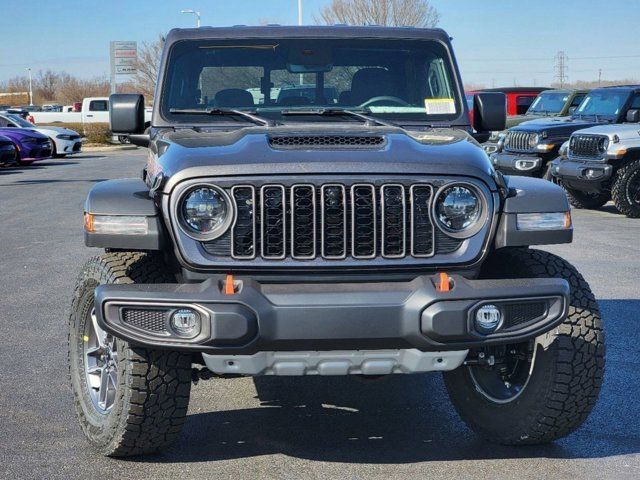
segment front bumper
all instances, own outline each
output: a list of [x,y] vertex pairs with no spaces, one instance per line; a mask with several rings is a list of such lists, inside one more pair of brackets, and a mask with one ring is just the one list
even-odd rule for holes
[[[567,315],[569,287],[565,279],[468,280],[461,276],[451,275],[451,291],[439,291],[437,276],[420,276],[409,282],[321,284],[261,284],[250,278],[237,278],[234,283],[234,293],[229,295],[223,278],[213,278],[198,284],[101,285],[96,290],[95,306],[100,326],[117,337],[149,347],[200,352],[212,355],[253,355],[260,352],[299,352],[415,349],[421,352],[456,351],[490,345],[522,342],[549,331],[562,322]],[[201,332],[192,339],[179,338],[170,327],[171,314],[182,307],[198,311],[202,322]],[[474,329],[475,310],[487,303],[498,305],[503,312],[503,325],[493,333],[484,335]]]
[[604,189],[605,185],[610,181],[613,174],[613,166],[601,161],[575,161],[563,159],[558,159],[553,162],[551,170],[552,175],[562,181],[567,187],[582,191],[596,193]]
[[490,158],[495,168],[504,174],[509,175],[534,176],[540,176],[542,167],[544,164],[544,160],[542,157],[530,154],[518,154],[503,152],[497,152],[490,155]]
[[80,139],[74,140],[67,140],[55,138],[56,150],[58,154],[70,155],[73,154],[80,153],[81,149],[82,143]]

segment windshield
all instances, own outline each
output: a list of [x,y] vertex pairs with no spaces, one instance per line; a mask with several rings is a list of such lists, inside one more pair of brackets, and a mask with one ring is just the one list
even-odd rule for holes
[[33,128],[34,126],[33,124],[25,120],[19,116],[14,114],[10,114],[5,116],[5,118],[6,118],[20,127],[27,128]]
[[569,92],[543,92],[538,95],[527,111],[527,114],[557,114],[561,112],[569,97]]
[[629,91],[624,91],[612,90],[610,91],[597,91],[589,93],[574,113],[575,116],[588,115],[618,116],[622,110],[629,96]]
[[[325,107],[366,110],[371,115],[400,120],[445,122],[456,119],[463,110],[447,49],[436,41],[332,39],[328,40],[234,41],[183,41],[175,44],[170,51],[161,100],[161,113],[168,121],[189,123],[230,121],[229,117],[176,114],[176,110],[193,109],[230,108],[256,112],[269,118],[280,118],[281,111]],[[323,119],[306,117],[305,121]]]

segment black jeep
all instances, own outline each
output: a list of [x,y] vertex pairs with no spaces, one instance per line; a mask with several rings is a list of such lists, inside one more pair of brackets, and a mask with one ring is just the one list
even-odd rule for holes
[[619,86],[595,89],[588,93],[582,102],[569,117],[565,117],[527,121],[509,129],[506,135],[498,147],[498,151],[490,156],[495,167],[504,174],[543,177],[551,181],[551,161],[558,157],[559,150],[563,143],[567,141],[573,132],[601,124],[621,123],[626,121],[628,110],[640,109],[640,86]]
[[[567,199],[559,186],[537,179],[501,176],[472,135],[505,128],[505,101],[502,93],[477,94],[472,131],[449,36],[442,30],[370,27],[268,27],[174,29],[167,37],[161,64],[151,129],[144,134],[144,100],[137,94],[111,95],[111,129],[150,149],[142,177],[97,183],[85,204],[85,242],[106,251],[88,262],[80,273],[71,308],[69,346],[70,372],[78,419],[89,441],[104,455],[132,455],[155,451],[176,438],[185,419],[193,379],[263,375],[352,375],[369,377],[437,371],[443,372],[451,399],[465,421],[485,438],[508,445],[548,442],[568,434],[583,422],[597,400],[604,369],[604,339],[597,305],[587,283],[572,265],[549,253],[529,249],[529,245],[571,242],[573,232]],[[277,91],[297,85],[314,86],[315,94],[280,102]]]

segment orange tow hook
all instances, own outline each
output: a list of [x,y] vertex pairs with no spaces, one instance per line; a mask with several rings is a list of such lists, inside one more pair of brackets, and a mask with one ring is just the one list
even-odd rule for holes
[[234,278],[232,274],[227,274],[226,277],[225,283],[225,287],[224,291],[225,295],[234,295],[235,293]]
[[437,291],[442,292],[449,292],[451,289],[451,279],[448,274],[444,272],[440,272],[439,275],[439,282],[437,286]]

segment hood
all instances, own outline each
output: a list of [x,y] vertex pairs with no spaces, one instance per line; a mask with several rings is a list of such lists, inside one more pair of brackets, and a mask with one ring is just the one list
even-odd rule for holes
[[[159,132],[152,147],[158,155],[151,155],[146,169],[152,177],[161,172],[168,180],[163,191],[168,192],[180,181],[191,178],[217,176],[231,176],[336,175],[357,175],[378,174],[401,175],[421,174],[430,175],[461,175],[480,178],[492,189],[495,184],[493,180],[494,170],[486,154],[477,142],[463,130],[440,129],[408,132],[399,128],[387,127],[337,127],[304,125],[267,128],[258,126],[226,131],[207,131],[188,129]],[[356,145],[350,144],[357,137],[364,137],[375,144]],[[318,145],[327,139],[332,141],[333,145]]]
[[2,135],[11,138],[12,140],[19,141],[26,138],[36,138],[42,140],[47,140],[48,137],[36,131],[29,128],[0,128],[0,135]]
[[578,134],[597,135],[605,135],[611,138],[615,135],[621,140],[633,140],[640,144],[640,124],[607,124],[605,125],[598,125],[590,128],[579,130]]
[[38,132],[42,133],[49,136],[53,136],[59,134],[75,135],[79,135],[78,132],[72,130],[64,127],[50,126],[35,126],[34,129]]
[[547,132],[549,137],[568,137],[575,131],[591,127],[601,123],[565,116],[567,117],[545,117],[524,122],[513,128],[514,131],[523,131],[535,133]]

